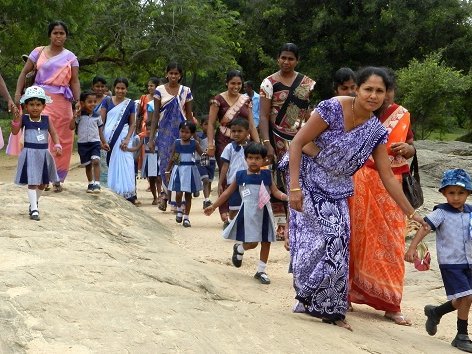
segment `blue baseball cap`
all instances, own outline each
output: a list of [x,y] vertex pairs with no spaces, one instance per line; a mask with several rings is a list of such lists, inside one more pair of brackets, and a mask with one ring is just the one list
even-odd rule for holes
[[459,186],[464,188],[469,191],[472,191],[472,184],[470,175],[466,171],[462,169],[451,169],[444,172],[439,191],[442,191],[445,187],[450,186]]

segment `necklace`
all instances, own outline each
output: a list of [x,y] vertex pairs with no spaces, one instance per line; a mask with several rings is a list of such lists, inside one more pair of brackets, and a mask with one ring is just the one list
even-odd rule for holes
[[[352,113],[352,117],[353,127],[356,127],[356,115],[354,109],[355,98],[356,100],[355,96],[352,101],[351,107]],[[373,114],[373,112],[370,112],[370,115],[368,119],[372,118]]]
[[38,120],[33,120],[29,114],[29,120],[32,122],[37,122],[37,123],[41,122],[41,117],[40,115]]

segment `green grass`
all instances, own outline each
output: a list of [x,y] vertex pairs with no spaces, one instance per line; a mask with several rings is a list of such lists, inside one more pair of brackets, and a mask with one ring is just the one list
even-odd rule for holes
[[468,130],[460,128],[457,128],[453,130],[454,131],[444,133],[436,132],[432,132],[430,135],[427,140],[433,140],[450,141],[454,141],[468,133]]

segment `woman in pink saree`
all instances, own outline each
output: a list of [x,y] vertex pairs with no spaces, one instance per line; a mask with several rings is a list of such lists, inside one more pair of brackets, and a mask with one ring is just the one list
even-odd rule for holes
[[[50,40],[50,45],[35,48],[30,54],[26,63],[18,78],[15,96],[15,100],[18,104],[19,99],[24,88],[25,75],[36,67],[37,71],[34,84],[43,88],[48,96],[52,97],[53,103],[48,105],[44,111],[58,133],[60,142],[63,148],[63,155],[54,157],[60,182],[64,182],[69,169],[74,137],[74,132],[69,129],[69,124],[72,117],[72,105],[76,103],[80,96],[80,85],[78,77],[78,72],[79,64],[77,58],[74,53],[64,48],[64,44],[69,33],[66,24],[61,21],[55,21],[49,24],[48,33]],[[59,183],[54,185],[55,191],[58,192],[62,191],[62,185]],[[54,147],[54,143],[50,139],[49,144],[50,151]]]

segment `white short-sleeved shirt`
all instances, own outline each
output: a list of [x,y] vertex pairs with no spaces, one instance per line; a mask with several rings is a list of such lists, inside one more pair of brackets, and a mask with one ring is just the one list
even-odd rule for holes
[[243,146],[238,144],[234,142],[232,142],[226,146],[223,151],[221,155],[221,159],[229,164],[228,170],[226,178],[228,185],[232,183],[235,179],[237,172],[241,170],[247,170],[248,167],[245,159]]
[[441,268],[450,265],[472,265],[472,226],[471,222],[472,212],[472,206],[468,204],[464,204],[464,211],[460,211],[447,203],[437,205],[431,213],[427,215],[424,219],[436,233],[436,243],[438,262]]

